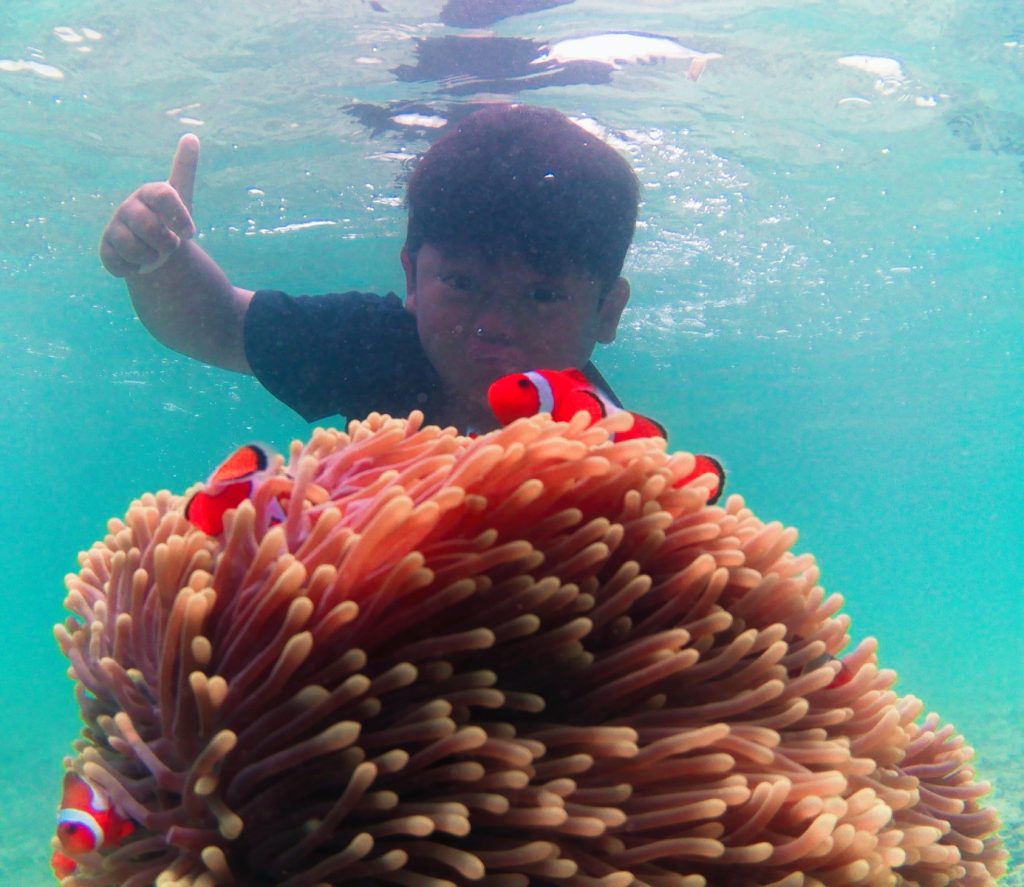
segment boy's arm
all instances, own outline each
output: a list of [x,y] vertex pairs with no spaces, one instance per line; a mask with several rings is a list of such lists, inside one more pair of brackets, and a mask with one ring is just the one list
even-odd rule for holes
[[252,373],[244,352],[244,316],[254,292],[233,286],[219,266],[192,240],[195,230],[191,214],[192,196],[200,142],[194,135],[186,135],[179,142],[168,181],[144,184],[118,207],[103,234],[100,247],[100,259],[111,274],[125,279],[137,315],[154,337],[170,348],[213,365],[241,372]]
[[244,317],[253,293],[233,286],[219,266],[193,240],[183,240],[180,246],[156,269],[147,273],[128,273],[125,278],[132,302],[139,319],[156,339],[169,348],[217,367],[252,374],[244,350]]

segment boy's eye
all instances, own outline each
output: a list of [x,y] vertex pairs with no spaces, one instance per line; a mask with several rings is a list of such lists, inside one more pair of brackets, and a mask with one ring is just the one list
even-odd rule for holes
[[444,285],[456,290],[467,292],[473,290],[475,286],[473,278],[468,275],[454,272],[439,275],[438,278]]
[[557,290],[543,287],[538,287],[530,290],[529,297],[532,301],[544,304],[548,304],[562,301],[565,297],[563,293]]

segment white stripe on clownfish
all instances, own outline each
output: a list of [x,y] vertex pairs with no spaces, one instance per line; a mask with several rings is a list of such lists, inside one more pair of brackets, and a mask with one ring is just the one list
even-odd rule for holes
[[[539,404],[537,412],[553,413],[555,409],[555,394],[550,380],[543,373],[536,371],[528,371],[522,374],[529,379],[537,392]],[[623,411],[623,408],[611,401],[597,384],[590,383],[586,389],[587,393],[593,396],[601,404],[604,416],[610,416]]]
[[539,404],[537,412],[544,412],[551,413],[554,411],[555,401],[554,393],[550,381],[537,371],[527,371],[524,374],[533,384],[538,396]]
[[58,828],[62,825],[80,825],[89,831],[95,843],[93,849],[97,850],[101,848],[104,842],[104,830],[93,816],[86,811],[73,808],[64,808],[59,811],[57,818]]

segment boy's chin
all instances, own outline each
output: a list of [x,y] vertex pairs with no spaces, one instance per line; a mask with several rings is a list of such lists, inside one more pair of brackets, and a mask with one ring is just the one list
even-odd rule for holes
[[[459,405],[462,410],[478,413],[483,412],[491,413],[488,397],[488,391],[494,379],[480,379],[476,384],[470,385],[463,384],[458,386],[449,386],[450,401]],[[464,384],[466,379],[461,380]]]
[[450,380],[449,390],[465,412],[472,413],[480,422],[485,416],[493,419],[494,414],[489,402],[488,393],[493,383],[507,375],[528,371],[517,364],[474,364],[467,367],[459,377]]
[[496,364],[475,364],[466,368],[466,372],[456,380],[452,386],[461,401],[465,403],[489,408],[488,392],[492,384],[499,379],[512,373],[522,371],[512,365]]

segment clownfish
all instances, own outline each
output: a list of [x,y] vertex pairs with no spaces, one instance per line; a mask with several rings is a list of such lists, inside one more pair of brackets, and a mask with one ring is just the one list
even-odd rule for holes
[[854,674],[851,668],[840,658],[826,654],[828,658],[827,661],[834,661],[839,663],[839,670],[831,682],[827,685],[827,689],[834,689],[845,685],[851,682],[854,678]]
[[[492,410],[503,426],[517,419],[543,412],[550,413],[554,421],[568,421],[580,411],[585,411],[596,421],[604,417],[624,410],[612,402],[578,369],[540,370],[512,374],[499,378],[488,388],[488,400]],[[643,437],[666,436],[665,428],[653,420],[633,412],[634,424],[630,430],[614,434],[614,440],[619,441]]]
[[827,685],[825,689],[833,689],[844,686],[854,679],[854,674],[851,668],[840,658],[826,652],[816,657],[804,666],[799,673],[804,674],[817,669],[830,662],[835,662],[839,663],[839,669],[832,681]]
[[[488,403],[497,418],[504,426],[517,419],[533,415],[539,412],[548,412],[555,421],[568,421],[580,411],[588,412],[593,422],[617,412],[628,412],[610,400],[579,369],[539,370],[507,375],[496,380],[488,389]],[[704,474],[714,474],[718,481],[707,502],[712,505],[720,497],[725,481],[724,469],[717,459],[707,455],[696,455],[696,465],[691,473],[677,483],[679,487]],[[658,436],[668,438],[665,429],[653,419],[631,412],[635,424],[627,431],[614,433],[613,440],[617,442],[637,438]]]
[[135,830],[135,823],[117,813],[103,790],[85,777],[73,772],[67,772],[64,779],[62,800],[57,817],[57,836],[62,849],[55,850],[51,858],[51,865],[58,879],[66,878],[76,870],[77,862],[70,854],[81,854],[99,850],[105,847],[116,847]]
[[[214,470],[206,482],[204,488],[193,495],[185,505],[185,517],[196,527],[209,535],[218,535],[224,531],[224,516],[227,511],[236,507],[244,500],[251,497],[258,483],[269,474],[270,452],[258,444],[246,444],[238,449]],[[272,501],[272,511],[271,523],[284,522],[285,514],[279,502],[275,497]]]

